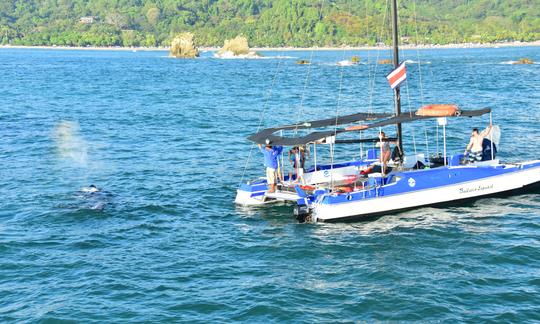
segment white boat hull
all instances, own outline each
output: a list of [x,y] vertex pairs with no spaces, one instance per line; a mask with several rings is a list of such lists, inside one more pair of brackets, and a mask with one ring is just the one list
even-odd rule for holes
[[536,184],[540,184],[540,166],[524,170],[520,170],[502,175],[489,177],[471,181],[463,182],[456,184],[398,194],[336,204],[332,204],[316,203],[312,205],[312,219],[318,221],[326,222],[333,221],[341,221],[349,219],[356,219],[364,217],[382,215],[424,206],[437,205],[446,203],[466,200],[518,190]]

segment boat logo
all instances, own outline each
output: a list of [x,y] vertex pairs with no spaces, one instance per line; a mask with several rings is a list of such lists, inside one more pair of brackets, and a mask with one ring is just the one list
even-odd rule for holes
[[328,177],[329,176],[329,172],[330,171],[326,170],[324,172],[324,177]]
[[413,178],[409,178],[408,183],[410,187],[415,187],[416,183],[416,182]]

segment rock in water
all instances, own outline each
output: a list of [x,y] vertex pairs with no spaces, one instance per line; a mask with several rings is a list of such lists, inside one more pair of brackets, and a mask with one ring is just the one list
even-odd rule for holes
[[194,43],[194,34],[187,32],[180,34],[174,38],[171,44],[170,52],[170,56],[178,58],[194,58],[199,56],[199,52]]
[[253,51],[250,51],[248,43],[247,38],[243,36],[237,36],[236,38],[229,40],[225,40],[223,48],[218,51],[215,55],[215,57],[222,58],[257,58],[261,56],[261,55]]
[[522,58],[518,60],[519,61],[512,63],[515,64],[533,64],[533,61],[531,59],[527,58]]
[[383,60],[379,60],[378,63],[379,64],[392,64],[392,61],[389,59],[381,59]]
[[296,61],[296,64],[303,65],[307,65],[311,64],[310,61],[306,60],[302,60],[304,59]]

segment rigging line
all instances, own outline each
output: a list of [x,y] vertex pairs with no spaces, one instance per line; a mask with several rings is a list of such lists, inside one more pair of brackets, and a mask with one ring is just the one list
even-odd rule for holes
[[[371,85],[369,91],[370,91],[369,96],[369,111],[372,111],[373,103],[373,97],[375,85],[375,76],[377,75],[378,65],[381,50],[378,45],[379,41],[376,45],[377,51],[376,49],[377,52],[374,71],[372,80]],[[386,0],[385,9],[381,26],[379,37],[377,40],[378,41],[382,39],[385,28],[384,28],[387,15],[388,9],[389,0]]]
[[[258,126],[256,132],[259,132],[263,122],[265,113],[267,109],[269,101],[272,96],[273,90],[282,65],[282,58],[279,58],[277,65],[276,70],[273,77],[270,89],[267,92],[266,99],[263,105],[263,108],[260,115]],[[243,182],[247,168],[252,156],[253,149],[256,144],[252,143],[250,147],[249,153],[245,163],[243,171],[239,185],[241,185]]]
[[[314,48],[312,45],[310,56],[308,67],[305,78],[303,91],[301,97],[300,104],[297,115],[296,122],[297,126],[300,122],[300,120],[303,115],[305,95],[307,88],[309,84],[309,80],[311,75],[311,69],[314,52]],[[320,10],[319,15],[319,17],[322,17],[322,14],[324,6],[324,1],[320,0],[319,3]],[[298,127],[295,127],[294,131],[294,135],[296,135],[298,131]],[[321,21],[321,18],[319,18],[319,21]]]
[[425,104],[423,88],[422,77],[421,63],[420,61],[418,37],[418,28],[417,15],[416,4],[416,0],[414,0],[413,3],[413,9],[415,28],[415,44],[417,56],[417,60],[419,79],[421,102],[422,106]]
[[[368,7],[368,1],[365,1],[365,15],[366,35],[365,33],[366,46],[369,46],[369,28]],[[368,88],[370,85],[371,73],[370,58],[371,60],[370,51],[368,48],[367,53],[367,60],[368,76],[367,80],[368,84]],[[360,155],[359,159],[362,159],[363,155],[363,145],[362,141],[359,144]],[[359,137],[360,141],[362,139],[362,132],[358,132]],[[371,114],[372,110],[368,106],[368,113]]]
[[[335,140],[335,139],[337,135],[338,123],[339,113],[341,101],[343,85],[344,67],[345,66],[339,66],[340,70],[339,87],[336,107],[335,116],[335,120],[333,140]],[[333,175],[334,155],[334,151],[333,146],[335,145],[331,145],[331,167],[330,171],[331,179],[331,186],[333,189],[334,183]],[[345,47],[343,47],[342,56],[342,60],[344,60],[345,54]]]
[[[413,115],[413,111],[410,97],[409,86],[409,81],[407,80],[406,79],[405,84],[408,101],[408,112],[411,119]],[[400,50],[400,57],[402,58],[401,62],[405,62],[409,61],[404,48],[403,49],[403,45],[399,50]],[[401,19],[398,15],[397,19],[399,20],[398,26],[401,26]],[[419,63],[419,58],[418,61]],[[413,130],[414,132],[414,127]]]
[[[408,104],[409,110],[408,112],[410,117],[412,117],[412,113],[410,101],[409,89],[408,78],[406,78],[405,83],[408,99]],[[399,47],[399,52],[401,60],[402,61],[397,63],[400,64],[407,61],[407,56],[405,52],[404,46],[400,46],[402,47]],[[398,29],[402,25],[400,16],[398,15],[397,20],[398,18],[398,25],[397,23]],[[399,29],[397,34],[402,35],[402,34]],[[396,4],[399,6],[399,3]],[[399,39],[398,42],[399,44]]]
[[[339,87],[337,100],[336,105],[335,118],[334,133],[332,141],[336,142],[334,141],[337,135],[338,123],[339,113],[341,101],[343,85],[344,66],[342,65],[338,67],[340,70]],[[334,179],[333,174],[335,145],[331,143],[331,148],[330,146],[331,154],[330,172],[331,180],[331,188],[335,187],[334,186]],[[341,61],[345,60],[345,47],[346,46],[342,45],[342,56]],[[349,1],[349,13],[352,6]]]
[[[409,88],[408,82],[405,82],[406,91],[407,95],[408,103],[408,108],[411,119],[412,117],[412,111],[411,106],[412,108],[411,102]],[[409,127],[412,129],[412,133],[413,145],[415,156],[417,156],[417,148],[415,134],[415,127]]]
[[298,131],[298,125],[300,122],[301,117],[303,116],[303,112],[305,95],[309,82],[312,62],[314,51],[314,49],[312,49],[310,55],[310,57],[308,66],[304,83],[304,86],[303,91],[301,96],[300,105],[298,109],[296,120],[296,125],[297,125],[294,129],[294,135],[296,135]]
[[[413,110],[412,108],[410,92],[409,83],[408,81],[405,81],[405,87],[407,98],[407,104],[410,118],[411,117],[412,119],[413,114]],[[415,127],[411,127],[412,131],[412,136],[414,153],[416,158],[418,153],[417,150],[416,140]],[[407,56],[403,48],[401,48],[401,55],[403,62],[405,62],[407,57]],[[400,20],[400,18],[398,15],[397,19]],[[400,22],[397,26],[401,26]]]
[[[367,82],[368,90],[371,85],[372,72],[371,61],[371,52],[368,47],[367,52],[367,59],[368,77]],[[365,1],[365,14],[366,34],[366,42],[367,40],[366,46],[369,46],[369,31],[370,33],[369,26],[370,28],[369,22],[368,1]],[[372,113],[371,107],[369,105],[368,109],[368,113]]]
[[[416,54],[418,70],[419,81],[420,97],[421,106],[425,106],[425,100],[423,86],[422,70],[420,57],[419,40],[417,10],[417,5],[416,0],[413,0],[413,17],[415,29],[415,40]],[[428,141],[427,128],[426,123],[422,123],[422,127],[424,128],[424,132],[426,139],[426,150],[429,157],[429,150]],[[415,155],[416,153],[416,143],[415,145]],[[414,135],[414,128],[413,130],[413,137]],[[407,87],[407,93],[408,91],[408,85]],[[411,112],[413,111],[409,109]],[[410,102],[409,105],[410,107]]]

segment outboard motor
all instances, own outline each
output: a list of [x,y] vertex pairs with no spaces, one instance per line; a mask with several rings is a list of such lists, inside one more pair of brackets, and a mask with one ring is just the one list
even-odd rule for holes
[[308,206],[306,205],[298,205],[294,207],[293,213],[295,217],[298,221],[300,223],[304,223],[311,220],[311,212]]

